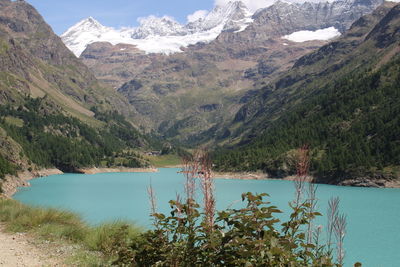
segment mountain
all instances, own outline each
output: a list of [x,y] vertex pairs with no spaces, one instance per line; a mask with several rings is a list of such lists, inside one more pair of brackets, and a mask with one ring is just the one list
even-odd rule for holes
[[224,149],[215,155],[216,167],[222,170],[252,170],[261,169],[274,176],[286,176],[294,173],[293,157],[297,148],[307,144],[311,147],[312,163],[312,172],[316,177],[318,182],[367,186],[383,186],[398,179],[400,175],[400,142],[398,133],[400,122],[399,90],[400,46],[400,4],[386,2],[372,13],[358,19],[342,37],[297,60],[292,69],[269,83],[252,99],[240,109],[235,118],[225,129],[220,131],[220,143],[237,144]]
[[[60,39],[44,21],[42,17],[28,4],[22,1],[12,2],[4,0],[0,2],[1,6],[0,34],[2,47],[0,70],[3,74],[2,89],[3,100],[19,101],[21,95],[28,94],[37,97],[49,96],[57,104],[75,116],[89,120],[95,115],[88,109],[93,105],[102,102],[105,108],[122,106],[125,100],[106,87],[101,85],[87,67],[68,50]],[[127,114],[133,112],[133,107],[118,110]]]
[[[95,74],[98,79],[111,86],[128,99],[144,119],[144,126],[158,132],[170,140],[191,145],[211,141],[216,135],[217,129],[227,121],[231,121],[239,109],[263,86],[281,74],[289,70],[297,59],[327,43],[329,38],[339,36],[339,29],[346,29],[364,12],[371,12],[381,1],[342,1],[330,3],[315,3],[293,4],[278,1],[273,6],[257,11],[250,19],[248,11],[240,1],[225,7],[217,7],[204,18],[186,26],[207,30],[219,28],[217,38],[207,43],[198,43],[183,49],[181,53],[169,54],[147,54],[141,47],[130,44],[94,43],[88,46],[81,56],[82,60]],[[289,41],[291,34],[301,33],[306,30],[315,32],[318,40],[306,40],[302,42]],[[222,29],[226,24],[227,18],[246,26],[242,31]],[[246,21],[250,24],[241,23]]]
[[189,23],[184,27],[192,33],[208,31],[214,29],[220,29],[220,32],[225,31],[229,32],[234,31],[241,31],[245,29],[253,20],[251,19],[252,14],[243,2],[239,1],[231,2],[223,6],[217,6],[209,13],[205,17]]
[[[221,6],[217,6],[205,16],[189,22],[184,26],[168,16],[160,17],[151,16],[139,19],[140,26],[135,28],[126,27],[118,30],[110,27],[105,27],[91,17],[77,23],[61,35],[64,43],[79,57],[87,46],[95,42],[108,42],[114,45],[119,44],[131,44],[148,53],[162,53],[166,54],[182,52],[182,48],[201,42],[209,42],[215,40],[222,32],[239,32],[244,30],[250,25],[255,26],[261,35],[266,26],[267,34],[276,26],[275,32],[280,32],[280,36],[293,32],[294,28],[316,30],[330,27],[334,27],[341,32],[345,31],[354,20],[371,11],[381,4],[383,0],[347,1],[339,0],[331,3],[325,2],[311,3],[307,2],[302,4],[278,1],[273,4],[273,8],[260,9],[254,14],[240,1],[233,1]],[[277,19],[284,20],[286,24],[280,23]],[[279,23],[265,23],[269,21]]]
[[[134,109],[119,95],[112,89],[100,84],[86,66],[64,45],[62,41],[51,29],[36,10],[24,1],[0,0],[0,178],[7,174],[29,169],[33,171],[45,167],[56,167],[66,171],[74,171],[81,167],[96,166],[109,162],[111,166],[116,154],[129,149],[137,151],[149,146],[149,139],[140,134],[134,125],[120,114],[132,115]],[[131,151],[131,165],[143,165],[148,164]]]
[[108,42],[114,45],[119,44],[131,44],[136,46],[147,53],[162,53],[166,54],[182,52],[182,48],[200,42],[208,42],[214,40],[222,31],[240,31],[245,29],[252,21],[250,12],[242,2],[238,1],[236,2],[230,2],[226,5],[222,6],[217,6],[209,13],[204,18],[200,18],[185,25],[181,25],[172,18],[165,16],[160,18],[153,16],[139,19],[140,26],[136,28],[123,28],[119,30],[103,26],[97,21],[91,17],[81,21],[66,31],[61,37],[66,45],[79,57],[88,45],[97,42]]

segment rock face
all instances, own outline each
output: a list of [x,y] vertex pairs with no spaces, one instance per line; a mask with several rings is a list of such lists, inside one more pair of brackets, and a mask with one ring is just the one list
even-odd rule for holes
[[[145,126],[156,130],[166,137],[189,143],[200,143],[215,136],[215,130],[225,122],[233,120],[234,116],[249,99],[250,95],[281,74],[289,70],[300,57],[327,43],[327,41],[292,42],[281,37],[292,33],[305,30],[315,30],[332,27],[343,33],[357,19],[363,14],[371,12],[383,1],[337,1],[330,3],[315,3],[291,4],[279,1],[267,8],[259,10],[252,16],[240,0],[225,7],[217,7],[205,17],[181,27],[177,27],[176,36],[190,36],[181,31],[188,31],[192,34],[201,32],[218,30],[215,40],[208,40],[180,49],[181,53],[170,54],[156,53],[148,54],[139,43],[117,44],[114,41],[90,44],[81,56],[84,63],[95,73],[96,77],[115,88],[126,97],[146,121]],[[204,112],[203,107],[215,104],[221,107]],[[160,25],[161,32],[148,36],[159,36],[167,34]],[[72,43],[73,35],[63,39],[68,44]],[[165,18],[163,23],[172,23]],[[158,25],[154,20],[151,25]]]
[[293,4],[279,1],[270,7],[260,10],[253,15],[254,22],[253,24],[257,32],[262,33],[266,32],[269,34],[273,33],[282,36],[300,30],[316,30],[330,27],[334,27],[343,33],[348,29],[355,20],[366,14],[370,13],[378,7],[384,1],[378,0],[353,1],[339,0],[332,2],[321,2],[313,3],[307,2],[300,4]]

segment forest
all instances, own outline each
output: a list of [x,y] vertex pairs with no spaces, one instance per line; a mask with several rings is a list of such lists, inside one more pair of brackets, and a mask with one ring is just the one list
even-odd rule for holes
[[291,157],[295,149],[307,144],[312,150],[312,158],[311,171],[322,182],[345,179],[346,177],[377,176],[393,179],[398,175],[400,163],[400,104],[398,100],[400,96],[400,58],[398,57],[377,70],[373,69],[361,70],[357,69],[345,76],[325,84],[322,88],[318,88],[310,98],[295,106],[276,121],[272,122],[262,135],[250,143],[231,148],[218,149],[214,154],[214,161],[218,170],[225,171],[249,171],[262,170],[272,175],[280,177],[293,174],[294,168],[291,163]]
[[[16,107],[10,105],[0,106],[0,127],[5,130],[7,136],[19,144],[22,148],[19,157],[25,156],[29,162],[41,167],[56,167],[63,171],[72,172],[81,167],[99,166],[105,160],[108,167],[114,163],[114,156],[118,153],[131,156],[126,164],[130,167],[139,167],[143,165],[143,160],[133,158],[135,153],[121,153],[128,149],[139,149],[147,145],[147,141],[129,122],[125,121],[124,117],[114,112],[101,112],[97,110],[96,116],[104,122],[104,126],[98,128],[92,127],[74,118],[48,108],[45,98],[31,98],[27,97],[23,105]],[[0,175],[12,173],[20,167],[10,163],[1,155],[0,160]],[[11,123],[9,118],[18,122]]]

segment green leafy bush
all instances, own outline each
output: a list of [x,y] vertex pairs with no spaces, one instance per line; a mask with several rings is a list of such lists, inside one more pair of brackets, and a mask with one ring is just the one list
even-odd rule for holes
[[199,211],[200,207],[194,200],[189,199],[183,204],[178,201],[170,201],[172,210],[170,216],[158,213],[153,214],[155,222],[155,229],[142,234],[140,238],[131,244],[130,249],[125,250],[115,262],[115,264],[129,264],[135,266],[340,266],[332,261],[332,253],[328,251],[326,246],[313,242],[307,242],[307,237],[304,230],[316,216],[321,216],[318,212],[310,211],[310,204],[306,202],[291,206],[293,211],[289,221],[282,223],[274,216],[282,211],[265,200],[266,194],[254,195],[250,193],[242,194],[242,199],[247,203],[245,207],[240,209],[229,209],[218,213],[215,222],[211,227],[204,219],[203,214]]

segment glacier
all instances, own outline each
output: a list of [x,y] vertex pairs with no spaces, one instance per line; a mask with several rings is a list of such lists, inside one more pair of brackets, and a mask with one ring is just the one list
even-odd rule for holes
[[151,16],[139,19],[140,26],[135,28],[126,28],[116,29],[104,26],[92,17],[83,20],[74,25],[61,35],[62,40],[71,51],[78,57],[80,56],[89,44],[97,42],[108,42],[114,45],[121,43],[134,45],[139,49],[147,53],[158,53],[169,54],[183,52],[183,48],[202,42],[208,43],[214,40],[224,31],[240,32],[246,29],[253,21],[252,17],[253,13],[240,1],[235,1],[222,6],[218,5],[210,12],[191,21],[185,25],[180,24],[172,18],[167,16],[159,17]]

